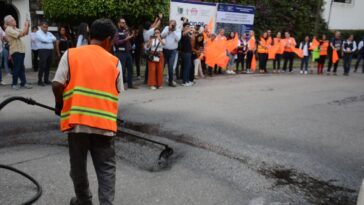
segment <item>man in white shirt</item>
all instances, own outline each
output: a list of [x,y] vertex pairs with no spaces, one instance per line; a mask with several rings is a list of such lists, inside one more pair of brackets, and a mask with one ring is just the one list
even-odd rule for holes
[[32,28],[32,32],[30,33],[31,41],[32,58],[32,64],[34,72],[37,72],[38,70],[38,62],[39,64],[38,59],[39,61],[38,56],[38,52],[36,36],[36,32],[38,31],[38,27],[37,26],[33,26]]
[[174,69],[173,69],[176,56],[177,52],[178,44],[180,40],[182,35],[181,31],[176,29],[176,21],[172,19],[169,23],[169,26],[166,26],[163,30],[161,34],[162,38],[165,38],[166,42],[164,46],[163,47],[163,51],[165,59],[166,64],[167,62],[168,68],[168,74],[169,76],[168,85],[172,87],[176,87],[176,85],[173,81],[173,73]]
[[[54,48],[54,43],[56,40],[56,38],[52,33],[48,32],[48,23],[46,22],[42,22],[40,27],[41,29],[36,32],[36,41],[38,50],[39,58],[39,64],[38,81],[38,85],[41,86],[48,85],[52,83],[49,81],[49,72],[52,61],[53,50]],[[44,81],[41,80],[44,79]]]

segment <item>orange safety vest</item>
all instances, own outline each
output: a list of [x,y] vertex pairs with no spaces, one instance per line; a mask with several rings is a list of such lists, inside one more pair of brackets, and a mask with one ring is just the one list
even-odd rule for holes
[[324,56],[328,55],[328,53],[329,41],[325,40],[327,41],[323,41],[319,48],[320,50],[320,55]]
[[116,132],[117,130],[118,96],[119,92],[117,88],[117,80],[119,76],[119,70],[117,67],[118,59],[98,45],[90,45],[68,50],[69,74],[70,78],[65,88],[63,95],[63,108],[61,112],[61,131],[71,130],[76,125],[81,125],[104,130]]
[[258,45],[258,49],[257,52],[260,53],[268,53],[268,48],[267,50],[268,44],[268,40],[263,39],[265,38],[260,38],[260,41]]
[[254,51],[255,49],[256,44],[255,46],[256,43],[255,42],[255,37],[251,37],[248,42],[248,50],[250,51]]
[[277,48],[277,49],[276,53],[279,54],[283,54],[284,50],[284,46],[282,42],[282,39],[280,38],[274,38],[274,46],[278,47]]
[[294,38],[290,37],[289,39],[285,38],[284,40],[283,38],[284,52],[293,52],[293,49],[292,48],[296,46],[296,42]]

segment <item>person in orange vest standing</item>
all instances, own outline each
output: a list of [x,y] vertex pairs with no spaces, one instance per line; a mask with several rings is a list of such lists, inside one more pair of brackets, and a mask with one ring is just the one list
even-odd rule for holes
[[281,32],[277,32],[276,37],[274,39],[274,46],[278,47],[277,48],[276,55],[275,53],[275,58],[273,62],[273,73],[279,73],[281,68],[281,61],[282,55],[284,51],[283,41],[281,37]]
[[[255,54],[256,46],[255,34],[254,31],[250,31],[249,34],[248,48],[247,55],[246,69],[246,73],[249,74],[251,72],[252,66],[252,62]],[[255,69],[254,67],[253,69]]]
[[289,32],[285,32],[285,39],[283,39],[284,49],[283,57],[284,59],[283,72],[286,72],[287,68],[287,64],[289,60],[289,72],[292,72],[293,68],[293,63],[295,54],[293,50],[293,49],[296,45],[296,42],[294,38],[290,36],[290,34]]
[[323,70],[327,55],[328,55],[329,42],[325,34],[324,35],[323,33],[322,38],[319,43],[320,43],[319,48],[320,56],[318,60],[317,70],[317,74],[323,74]]
[[116,165],[114,145],[114,137],[117,130],[117,121],[119,92],[124,90],[123,85],[122,70],[120,61],[110,53],[117,33],[117,28],[110,19],[101,18],[93,22],[90,31],[91,40],[89,45],[70,49],[64,53],[61,59],[52,85],[56,103],[55,109],[55,113],[61,116],[60,125],[61,131],[67,133],[68,137],[70,160],[70,175],[72,179],[76,196],[71,199],[70,205],[87,204],[92,204],[92,195],[90,191],[87,173],[87,156],[89,151],[93,161],[98,181],[99,204],[108,205],[113,204],[115,192],[115,177]]
[[257,51],[259,59],[259,72],[261,73],[265,73],[267,72],[267,68],[268,52],[269,41],[268,33],[266,32],[264,32],[260,37],[258,44],[258,49]]

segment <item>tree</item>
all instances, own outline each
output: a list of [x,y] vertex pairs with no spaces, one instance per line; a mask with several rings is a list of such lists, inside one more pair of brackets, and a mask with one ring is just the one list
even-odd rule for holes
[[[129,25],[140,25],[146,20],[152,20],[160,11],[167,17],[163,20],[168,20],[169,6],[169,0],[156,0],[154,1],[148,0],[65,0],[43,0],[43,7],[46,17],[56,21],[77,24],[82,21],[91,22],[96,19],[102,17],[107,17],[115,20],[122,15],[127,20]],[[254,29],[258,34],[268,29],[274,32],[281,31],[290,31],[296,38],[301,39],[306,35],[310,35],[319,34],[323,32],[327,32],[327,27],[321,16],[322,10],[322,0],[231,0],[208,0],[209,2],[228,3],[233,3],[247,5],[253,5],[256,9],[255,22]]]
[[46,17],[54,21],[77,24],[83,21],[90,22],[98,18],[103,17],[109,18],[115,20],[122,16],[128,21],[129,25],[139,24],[146,20],[151,20],[160,12],[166,16],[169,12],[169,0],[152,1],[146,0],[86,0],[88,1],[80,0],[42,0],[42,6]]

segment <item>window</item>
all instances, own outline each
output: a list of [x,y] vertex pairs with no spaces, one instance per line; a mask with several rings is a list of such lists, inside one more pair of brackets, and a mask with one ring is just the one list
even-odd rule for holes
[[352,2],[352,0],[333,0],[333,2],[340,3],[346,3],[351,4]]

